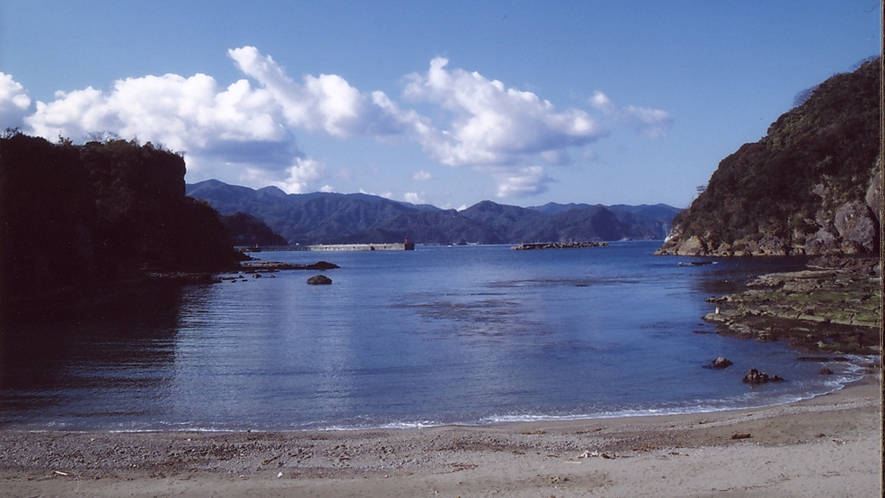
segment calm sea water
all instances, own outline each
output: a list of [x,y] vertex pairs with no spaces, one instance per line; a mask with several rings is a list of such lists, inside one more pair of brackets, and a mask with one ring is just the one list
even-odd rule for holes
[[[30,338],[0,343],[0,428],[146,430],[324,429],[366,427],[399,427],[705,411],[781,403],[829,392],[860,376],[858,367],[842,362],[827,363],[836,376],[819,376],[820,363],[801,362],[785,345],[721,337],[699,318],[713,308],[704,298],[725,293],[749,275],[795,267],[798,262],[784,259],[732,259],[705,266],[678,266],[685,258],[652,256],[659,242],[623,242],[600,248],[512,252],[508,246],[419,247],[413,252],[359,252],[344,253],[262,252],[263,259],[301,263],[329,260],[343,267],[325,272],[335,282],[330,286],[308,286],[304,280],[317,272],[290,271],[258,278],[142,294],[126,302],[61,323],[33,324],[15,335]],[[750,367],[785,377],[787,382],[751,388],[740,380]],[[736,364],[723,372],[707,367],[720,354]]]

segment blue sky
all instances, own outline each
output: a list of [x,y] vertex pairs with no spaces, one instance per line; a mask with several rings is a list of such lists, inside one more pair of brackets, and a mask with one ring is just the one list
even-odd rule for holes
[[880,52],[880,5],[874,0],[786,1],[378,1],[86,1],[0,0],[0,128],[13,127],[54,140],[63,135],[81,144],[94,133],[110,133],[186,152],[189,183],[211,178],[252,187],[276,185],[290,192],[362,192],[447,208],[465,207],[485,199],[522,206],[561,202],[688,205],[725,156],[765,135],[769,124],[792,107],[795,94]]

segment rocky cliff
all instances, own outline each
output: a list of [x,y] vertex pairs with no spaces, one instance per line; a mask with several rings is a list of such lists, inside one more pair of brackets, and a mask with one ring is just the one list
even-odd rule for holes
[[237,266],[242,255],[233,249],[217,212],[206,204],[185,196],[185,163],[181,156],[151,145],[115,140],[75,145],[64,139],[55,145],[43,139],[8,131],[0,140],[0,322],[23,315],[25,309],[85,305],[100,298],[104,288],[124,283],[136,286],[149,275],[177,272],[213,272]]
[[705,189],[689,207],[674,218],[670,235],[658,252],[662,254],[732,256],[858,254],[878,252],[881,222],[882,166],[878,159],[880,146],[879,95],[881,82],[880,57],[863,63],[852,73],[835,75],[811,90],[807,100],[778,118],[760,141],[744,145],[721,162]]

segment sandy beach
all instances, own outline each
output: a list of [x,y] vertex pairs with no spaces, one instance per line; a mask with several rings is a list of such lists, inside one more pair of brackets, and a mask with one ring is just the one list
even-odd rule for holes
[[815,496],[868,497],[881,495],[881,401],[878,374],[835,393],[788,405],[702,414],[512,424],[476,427],[447,426],[421,429],[300,432],[175,433],[44,432],[0,431],[0,496],[218,496],[489,496],[544,497],[603,496],[741,497],[746,496],[811,497]]

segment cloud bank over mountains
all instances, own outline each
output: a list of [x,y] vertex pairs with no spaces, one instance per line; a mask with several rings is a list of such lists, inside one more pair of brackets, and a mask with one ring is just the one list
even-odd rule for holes
[[[577,108],[559,109],[533,92],[518,90],[474,72],[450,67],[447,58],[435,57],[426,72],[405,75],[403,93],[397,100],[380,91],[362,91],[337,74],[305,75],[299,81],[292,78],[273,58],[249,46],[228,50],[228,55],[245,77],[225,87],[206,74],[132,77],[115,81],[107,92],[93,88],[56,93],[52,102],[34,102],[13,76],[0,72],[0,128],[11,127],[52,140],[63,137],[83,142],[96,133],[111,133],[125,139],[137,138],[187,153],[188,169],[205,178],[212,177],[257,186],[276,185],[291,193],[334,189],[327,166],[303,149],[296,136],[301,132],[345,142],[352,139],[370,139],[392,148],[403,142],[416,142],[430,159],[451,167],[468,168],[495,180],[500,198],[529,196],[543,192],[555,178],[547,168],[568,166],[574,153],[583,158],[594,156],[590,146],[610,135],[612,126],[625,127],[655,140],[668,134],[673,118],[665,111],[634,106],[618,107],[599,91],[587,101],[596,114]],[[413,179],[423,181],[432,176],[422,169]],[[409,106],[431,111],[425,116]],[[421,196],[406,193],[414,202]]]

